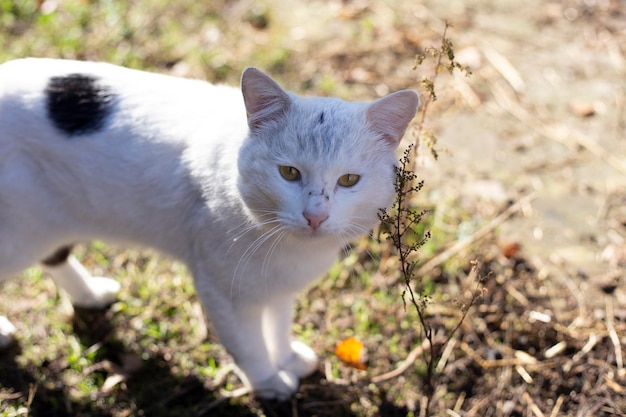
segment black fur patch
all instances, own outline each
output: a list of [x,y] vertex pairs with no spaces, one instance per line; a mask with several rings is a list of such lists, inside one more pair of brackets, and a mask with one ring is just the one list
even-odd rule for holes
[[60,265],[66,262],[71,252],[72,246],[63,246],[55,251],[52,255],[48,257],[41,261],[41,263],[47,266],[51,266],[52,267]]
[[71,74],[66,76],[50,78],[46,88],[48,117],[57,128],[70,135],[92,133],[100,129],[112,109],[114,96],[106,86],[99,85],[95,77],[83,74]]
[[318,119],[319,124],[323,124],[325,120],[325,115],[323,111],[322,111],[319,117],[319,121]]

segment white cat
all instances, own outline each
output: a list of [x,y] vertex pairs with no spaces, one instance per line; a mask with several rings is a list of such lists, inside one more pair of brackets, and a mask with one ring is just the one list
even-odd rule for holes
[[[112,279],[92,277],[70,253],[70,244],[96,239],[155,248],[186,263],[194,277],[197,292],[219,338],[245,375],[245,382],[262,397],[286,398],[296,391],[300,379],[317,369],[317,357],[307,345],[293,340],[290,331],[295,294],[328,270],[348,241],[366,233],[376,224],[378,211],[393,201],[395,150],[419,104],[418,94],[409,90],[394,93],[371,104],[346,102],[335,98],[302,98],[286,91],[256,68],[245,69],[239,89],[122,68],[110,64],[47,59],[23,59],[0,64],[0,278],[9,278],[38,261],[77,306],[100,308],[114,301],[120,285]],[[0,345],[10,343],[16,328],[3,316],[0,320]]]

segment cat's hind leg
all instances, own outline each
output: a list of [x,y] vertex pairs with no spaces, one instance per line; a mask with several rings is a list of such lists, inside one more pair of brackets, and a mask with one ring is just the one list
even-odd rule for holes
[[[95,309],[104,308],[116,300],[120,287],[119,283],[110,278],[100,277],[92,277],[76,258],[70,254],[71,247],[63,247],[41,262],[42,269],[50,275],[57,285],[61,287],[68,294],[73,305],[79,307]],[[8,277],[29,265],[28,256],[0,257],[0,265],[0,280]],[[15,339],[16,327],[5,317],[0,315],[0,350],[12,344]]]
[[[22,247],[16,243],[17,239],[10,241],[2,240],[3,237],[10,236],[15,236],[12,231],[5,229],[0,221],[0,282],[17,274],[33,263],[33,254],[27,250],[15,250]],[[15,341],[16,327],[11,323],[7,317],[0,315],[0,350],[7,348]]]
[[15,339],[16,327],[5,317],[0,315],[0,350],[5,348],[12,344]]
[[53,280],[58,285],[68,294],[73,305],[79,307],[97,309],[106,307],[115,301],[121,285],[116,281],[110,278],[102,277],[92,277],[80,262],[75,257],[71,255],[71,247],[66,246],[59,249],[52,255],[41,261],[42,268]]

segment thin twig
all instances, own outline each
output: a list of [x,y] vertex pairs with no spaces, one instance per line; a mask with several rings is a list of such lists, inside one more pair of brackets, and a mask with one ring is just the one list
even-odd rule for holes
[[624,367],[621,345],[620,339],[615,329],[613,321],[614,319],[614,314],[613,299],[609,297],[606,297],[606,327],[608,331],[610,339],[613,344],[615,352],[615,358],[618,371],[622,371]]
[[[215,408],[220,404],[229,399],[241,397],[253,393],[252,387],[244,386],[231,391],[227,391],[223,389],[219,390],[219,394],[220,396],[210,403],[204,406],[197,411],[197,415],[202,416],[207,415],[209,411]],[[220,369],[217,373],[213,381],[213,384],[216,388],[225,383],[229,374],[233,373],[239,377],[243,382],[244,378],[240,370],[234,363],[229,363]]]
[[485,45],[481,49],[487,59],[496,70],[500,73],[516,92],[520,93],[524,91],[526,87],[525,83],[519,72],[508,59],[498,52],[495,49]]
[[[423,104],[422,109],[421,117],[418,126],[418,133],[421,133],[424,129],[424,127],[429,106],[431,102],[436,100],[436,96],[434,92],[434,86],[441,70],[443,57],[443,53],[439,50],[437,54],[437,60],[434,66],[434,72],[431,78],[429,79],[427,84],[431,87],[427,88],[429,93]],[[448,29],[450,26],[446,20],[444,29],[442,35],[442,44],[443,46],[443,41],[446,37]],[[417,146],[415,146],[414,152],[416,152]],[[423,80],[423,84],[424,82],[427,80]],[[418,143],[414,144],[418,145]]]
[[503,212],[477,231],[467,238],[459,241],[455,244],[433,258],[419,268],[415,274],[417,276],[424,275],[460,252],[477,241],[485,237],[514,214],[520,210],[526,205],[537,197],[537,193],[533,192],[525,196],[509,207]]
[[220,404],[230,399],[234,398],[238,398],[252,393],[251,389],[247,387],[243,387],[232,391],[228,391],[220,390],[220,397],[203,407],[197,411],[197,415],[200,416],[208,415],[208,412],[215,408]]
[[476,402],[472,407],[466,414],[466,415],[471,416],[477,415],[477,412],[484,407],[489,405],[490,401],[491,401],[489,396],[487,396],[477,401]]
[[[412,254],[423,245],[430,233],[425,233],[423,240],[407,244],[406,233],[412,233],[413,227],[419,223],[424,212],[418,214],[410,206],[411,193],[419,191],[423,182],[416,182],[415,167],[417,156],[418,145],[430,138],[428,146],[436,159],[436,152],[433,148],[434,140],[433,134],[425,130],[425,120],[431,103],[436,100],[435,86],[439,73],[445,68],[451,73],[457,68],[469,74],[468,68],[462,66],[455,61],[451,42],[447,37],[447,31],[450,25],[446,22],[439,48],[427,48],[424,54],[416,56],[416,67],[422,64],[429,55],[437,60],[432,78],[424,77],[421,82],[428,94],[422,106],[421,118],[418,122],[415,137],[416,141],[406,149],[400,165],[397,169],[396,200],[397,214],[391,217],[384,209],[381,214],[381,220],[389,226],[392,231],[389,237],[397,249],[400,262],[401,274],[404,279],[405,287],[402,298],[406,308],[405,294],[416,310],[419,323],[423,332],[424,340],[421,345],[414,348],[404,362],[395,371],[373,378],[372,382],[383,381],[401,374],[428,348],[429,356],[425,358],[426,374],[423,378],[423,390],[421,414],[428,415],[434,390],[433,374],[436,361],[440,354],[441,342],[434,342],[441,336],[433,334],[433,330],[426,316],[426,299],[416,294],[422,292],[418,288],[414,290],[411,284],[415,276],[415,262],[410,259]],[[459,323],[443,343],[447,343],[459,327]],[[460,321],[464,320],[467,313],[466,308]]]
[[578,309],[578,316],[582,318],[588,317],[587,299],[577,284],[572,278],[573,274],[566,272],[564,267],[556,262],[559,260],[552,255],[549,260],[551,265],[546,265],[541,258],[537,257],[534,262],[547,268],[550,266],[556,268],[555,273],[551,274],[557,279],[561,281],[570,292],[576,301]]
[[552,411],[550,415],[550,417],[556,417],[559,415],[560,409],[562,406],[564,402],[564,396],[562,393],[557,399],[554,406]]
[[589,333],[589,338],[585,345],[568,360],[563,366],[563,371],[568,373],[574,365],[576,363],[581,360],[583,356],[587,355],[593,348],[597,344],[598,340],[597,335],[593,332]]
[[[33,402],[38,388],[38,384],[30,384],[29,387],[29,391],[27,400],[25,406],[26,404],[26,409],[30,411]],[[28,414],[25,416],[28,417]]]
[[375,383],[379,383],[399,376],[403,373],[413,364],[414,364],[418,357],[422,355],[427,349],[432,348],[432,344],[442,342],[446,339],[440,334],[436,334],[431,342],[429,339],[424,339],[421,344],[415,347],[400,364],[397,368],[391,371],[371,378],[371,382]]
[[545,417],[545,416],[542,411],[541,411],[528,392],[523,392],[522,396],[524,400],[528,405],[530,410],[536,417]]
[[424,351],[430,347],[429,341],[426,339],[424,339],[421,344],[417,346],[409,353],[404,361],[395,369],[384,374],[372,377],[371,380],[374,383],[379,383],[396,377],[400,375],[406,371],[416,360]]

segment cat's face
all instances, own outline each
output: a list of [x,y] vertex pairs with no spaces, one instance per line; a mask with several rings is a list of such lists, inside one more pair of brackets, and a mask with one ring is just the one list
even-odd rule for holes
[[238,186],[244,201],[259,223],[269,231],[284,232],[301,236],[334,236],[344,241],[366,233],[376,224],[379,209],[388,207],[394,199],[394,166],[397,161],[395,149],[408,123],[415,113],[418,102],[416,94],[409,92],[391,99],[389,103],[380,101],[373,104],[350,103],[330,98],[301,98],[283,91],[268,77],[256,70],[247,70],[242,81],[244,96],[249,117],[250,135],[241,148],[238,161],[239,173]]
[[336,235],[349,238],[366,233],[376,222],[378,209],[389,206],[393,198],[394,188],[394,177],[393,166],[396,159],[392,147],[370,135],[364,127],[363,106],[326,99],[298,99],[298,104],[293,104],[281,128],[269,130],[266,137],[253,136],[248,139],[239,154],[239,187],[245,202],[259,222],[269,221],[268,228],[280,225],[284,230],[303,235]]

